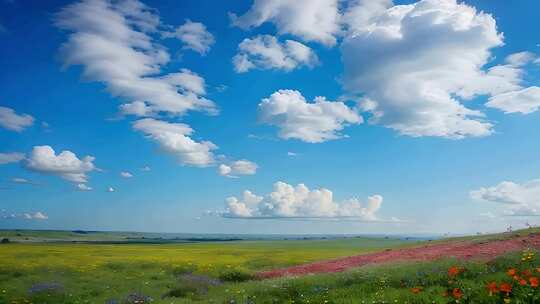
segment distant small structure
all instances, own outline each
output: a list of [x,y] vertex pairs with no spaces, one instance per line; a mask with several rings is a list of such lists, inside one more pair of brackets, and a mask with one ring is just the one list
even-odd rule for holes
[[0,242],[2,244],[6,244],[10,243],[10,240],[7,238],[3,238]]
[[507,229],[506,232],[511,233],[513,232],[513,228],[510,224],[510,227],[509,225]]

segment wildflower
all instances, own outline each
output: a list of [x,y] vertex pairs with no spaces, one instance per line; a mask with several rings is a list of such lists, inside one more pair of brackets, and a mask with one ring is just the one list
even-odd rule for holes
[[490,296],[499,292],[499,289],[496,282],[490,282],[492,283],[488,283],[487,287]]
[[527,277],[529,277],[533,274],[528,270],[524,270],[521,272],[522,276]]
[[507,296],[509,295],[512,290],[512,286],[509,284],[505,282],[504,282],[500,284],[500,291],[505,292]]
[[535,288],[538,287],[539,283],[539,279],[536,277],[530,277],[529,280],[531,287]]
[[411,292],[414,294],[418,294],[422,289],[421,287],[413,287],[415,288],[411,288]]
[[510,268],[509,270],[508,268],[507,274],[512,277],[516,276],[517,272],[518,271],[514,268]]
[[526,285],[527,285],[527,281],[524,279],[520,279],[519,282],[519,284],[523,286]]
[[453,297],[456,299],[460,299],[463,295],[462,290],[458,288],[454,288],[452,292]]
[[457,266],[453,266],[448,269],[448,275],[451,277],[453,277],[459,274],[461,271]]

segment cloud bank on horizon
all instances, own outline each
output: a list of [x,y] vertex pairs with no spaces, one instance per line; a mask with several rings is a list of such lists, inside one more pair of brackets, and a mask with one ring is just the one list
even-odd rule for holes
[[[252,219],[326,219],[354,218],[363,221],[376,221],[381,220],[375,215],[381,207],[384,198],[380,195],[373,195],[368,198],[365,207],[358,199],[353,198],[340,203],[334,201],[333,194],[330,190],[323,188],[311,190],[304,184],[299,184],[295,186],[279,181],[274,184],[272,192],[264,196],[259,196],[248,190],[243,191],[241,198],[233,196],[226,199],[226,210],[222,215],[222,217]],[[398,221],[395,217],[391,221]]]

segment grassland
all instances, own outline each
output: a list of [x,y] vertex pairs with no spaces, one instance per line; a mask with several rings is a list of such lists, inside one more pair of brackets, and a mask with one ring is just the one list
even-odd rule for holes
[[[381,266],[368,266],[341,273],[307,276],[299,278],[284,278],[268,280],[258,280],[253,277],[254,272],[275,268],[399,247],[418,246],[419,242],[379,238],[357,238],[314,240],[266,241],[246,241],[170,244],[144,244],[38,243],[39,238],[71,240],[80,236],[57,232],[31,232],[33,239],[28,243],[0,244],[0,304],[42,303],[59,304],[89,303],[122,304],[147,303],[265,303],[325,303],[410,303],[466,303],[483,304],[506,303],[540,303],[539,279],[540,275],[540,260],[532,249],[503,256],[489,262],[481,261],[464,262],[450,259],[427,262],[386,264]],[[535,229],[515,233],[451,239],[483,242],[540,232]],[[29,237],[18,232],[10,237]],[[108,240],[117,239],[117,236],[107,236]],[[442,240],[433,243],[448,242]]]
[[[298,304],[319,303],[351,304],[378,303],[439,304],[461,303],[480,304],[513,303],[529,304],[540,303],[540,293],[534,279],[539,277],[536,252],[526,251],[525,256],[533,258],[523,261],[523,253],[515,253],[499,257],[488,263],[477,261],[463,262],[450,259],[436,261],[364,267],[349,272],[270,280],[259,282],[247,282],[230,286],[226,289],[213,289],[206,297],[206,303],[294,303]],[[508,293],[500,289],[506,283],[510,288]],[[515,269],[517,275],[509,276],[507,271]],[[183,303],[190,303],[194,300],[187,300]],[[452,269],[457,269],[453,275]],[[522,285],[521,280],[526,280]]]
[[[210,301],[214,294],[227,294],[226,290],[235,286],[241,281],[250,279],[253,272],[262,270],[398,247],[412,245],[416,242],[393,239],[371,238],[356,238],[321,240],[264,241],[245,241],[177,244],[92,244],[70,243],[37,243],[38,238],[70,240],[65,234],[47,231],[43,237],[37,232],[32,232],[33,242],[0,244],[0,303],[135,303],[128,296],[153,298],[152,303],[189,303],[196,300]],[[18,237],[11,232],[3,236]],[[29,236],[18,235],[24,239]]]

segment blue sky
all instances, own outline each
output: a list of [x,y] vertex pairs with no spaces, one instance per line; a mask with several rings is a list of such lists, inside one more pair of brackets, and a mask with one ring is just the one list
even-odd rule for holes
[[427,0],[416,2],[322,0],[304,3],[274,0],[260,1],[16,1],[0,3],[0,62],[0,228],[95,229],[176,232],[273,233],[459,233],[497,230],[537,223],[540,212],[540,172],[538,131],[540,123],[540,42],[534,30],[540,27],[536,14],[540,4],[531,0],[509,5],[503,1],[477,1]]

